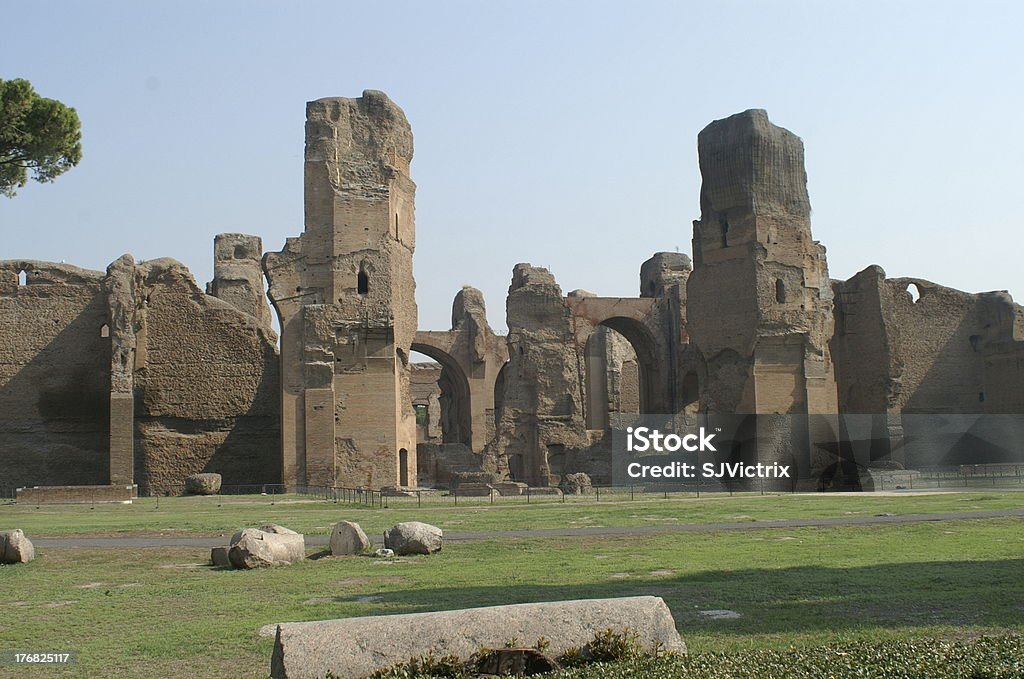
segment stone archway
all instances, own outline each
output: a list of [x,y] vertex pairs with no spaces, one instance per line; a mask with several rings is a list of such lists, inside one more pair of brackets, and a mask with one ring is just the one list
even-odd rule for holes
[[[656,343],[647,328],[638,320],[625,317],[610,317],[597,323],[584,345],[584,355],[587,429],[603,429],[608,428],[610,412],[645,414],[662,412],[659,394],[660,377],[658,373]],[[630,350],[623,352],[621,346],[615,347],[624,340]]]
[[453,356],[434,344],[418,342],[412,342],[411,350],[425,355],[439,363],[442,369],[439,385],[441,389],[441,419],[444,443],[461,443],[471,448],[473,444],[473,422],[472,395],[468,378],[462,367]]

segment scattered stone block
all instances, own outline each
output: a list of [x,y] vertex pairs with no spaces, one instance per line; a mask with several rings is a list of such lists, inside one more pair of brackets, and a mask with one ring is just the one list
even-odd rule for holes
[[562,494],[562,491],[556,487],[530,487],[528,491],[528,495],[552,495],[557,496]]
[[11,564],[31,562],[35,557],[35,551],[32,542],[26,537],[21,529],[0,531],[0,563]]
[[222,485],[222,478],[220,474],[214,473],[196,473],[185,478],[185,493],[188,495],[215,495],[219,493]]
[[381,488],[381,495],[385,497],[416,497],[417,495],[416,491],[409,490],[404,488],[390,486]]
[[243,529],[232,537],[228,554],[231,565],[237,568],[250,569],[282,564],[294,563],[305,559],[305,547],[304,536],[281,526],[270,524],[258,529]]
[[560,487],[564,494],[575,495],[590,494],[593,490],[593,485],[590,477],[588,474],[580,472],[566,475],[562,479]]
[[421,522],[401,522],[384,533],[384,547],[394,550],[397,555],[422,554],[430,554],[441,550],[443,533],[440,528]]
[[329,672],[339,679],[363,678],[379,670],[432,653],[437,657],[452,655],[466,661],[481,648],[503,648],[512,637],[528,645],[543,637],[549,641],[547,654],[557,657],[570,648],[581,648],[592,641],[597,633],[609,630],[635,632],[643,648],[686,653],[686,647],[680,638],[670,611],[661,598],[646,596],[636,597],[510,605],[452,611],[352,618],[312,622],[282,623],[278,625],[271,665],[271,676],[275,679],[301,679],[326,676]]
[[211,551],[211,562],[215,567],[228,568],[232,567],[229,556],[230,546],[223,546],[221,547],[214,547]]
[[332,531],[329,543],[330,551],[333,556],[352,555],[361,553],[370,547],[370,542],[365,533],[357,523],[348,521],[341,521],[335,525]]
[[374,556],[378,558],[391,558],[395,556],[394,550],[386,548],[379,548],[374,552]]
[[486,484],[494,482],[494,474],[482,471],[459,471],[451,474],[451,484],[453,488],[459,487],[463,484],[469,483]]
[[494,486],[485,483],[467,482],[461,482],[452,492],[461,497],[489,497],[495,490]]
[[509,481],[503,481],[493,484],[494,486],[502,496],[520,496],[526,493],[528,486],[527,484],[521,482]]

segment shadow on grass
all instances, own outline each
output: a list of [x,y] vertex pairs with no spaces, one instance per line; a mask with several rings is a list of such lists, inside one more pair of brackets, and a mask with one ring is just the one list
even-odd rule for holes
[[[888,564],[847,568],[818,566],[777,569],[765,568],[709,571],[691,575],[623,574],[606,582],[580,585],[523,585],[399,590],[383,594],[388,614],[443,610],[517,603],[646,595],[661,596],[669,606],[680,629],[689,632],[742,635],[810,632],[826,630],[836,632],[862,629],[937,626],[1017,627],[1024,621],[1024,558],[986,561],[949,561]],[[740,617],[716,619],[703,611],[734,611]]]

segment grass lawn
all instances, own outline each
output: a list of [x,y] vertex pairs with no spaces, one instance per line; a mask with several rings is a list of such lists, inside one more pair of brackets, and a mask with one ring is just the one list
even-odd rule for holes
[[241,527],[259,525],[270,520],[306,534],[326,534],[339,519],[357,520],[370,535],[378,535],[398,521],[424,520],[450,531],[487,531],[599,526],[635,526],[854,516],[872,516],[880,513],[915,514],[1024,508],[1024,491],[995,491],[989,492],[884,495],[862,494],[804,494],[680,497],[597,503],[585,501],[477,505],[375,508],[287,496],[274,496],[142,498],[132,505],[0,505],[0,528],[22,528],[29,536],[92,535],[149,535],[185,533],[196,535],[230,534]]
[[[79,663],[66,671],[41,669],[39,676],[140,677],[265,677],[273,641],[257,635],[259,627],[274,622],[424,611],[521,602],[650,594],[664,597],[692,654],[831,647],[853,642],[928,637],[969,638],[983,633],[1024,632],[1024,518],[1002,519],[721,533],[499,540],[449,544],[440,554],[389,561],[361,557],[327,558],[261,571],[220,571],[206,567],[206,550],[148,549],[129,551],[50,549],[26,566],[0,567],[0,650],[77,651]],[[231,526],[269,519],[298,528],[324,524],[343,514],[364,522],[375,532],[387,523],[416,516],[453,530],[449,520],[464,520],[463,526],[539,527],[578,511],[604,525],[662,511],[692,520],[724,520],[747,513],[753,518],[807,516],[809,511],[916,512],[990,507],[1017,497],[960,496],[824,498],[738,498],[703,502],[665,501],[641,505],[562,506],[498,511],[466,509],[399,514],[392,510],[366,510],[299,504],[231,507]],[[13,518],[5,506],[3,525],[29,526],[25,519],[36,517],[35,534],[102,530],[103,523],[87,523],[88,510],[75,509],[65,523],[26,512]],[[189,505],[161,502],[161,509],[180,521],[190,515]],[[189,524],[210,527],[219,515],[212,509]],[[711,610],[734,611],[739,617],[716,620],[701,612]],[[156,509],[142,505],[121,515],[130,518]],[[16,668],[0,666],[0,676],[23,676]],[[152,518],[135,522],[133,530],[152,529]]]

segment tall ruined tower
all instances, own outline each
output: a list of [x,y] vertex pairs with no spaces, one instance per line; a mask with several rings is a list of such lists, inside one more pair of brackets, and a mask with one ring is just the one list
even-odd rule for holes
[[[701,219],[693,224],[694,269],[688,281],[688,331],[703,360],[701,399],[703,411],[722,414],[836,414],[837,406],[836,384],[828,343],[833,331],[832,298],[824,247],[812,239],[803,146],[798,136],[771,123],[764,110],[750,110],[710,124],[697,137],[701,174]],[[797,460],[803,469],[823,435],[816,431],[786,431],[793,419],[767,418],[757,421],[758,457],[763,460],[785,457],[790,449],[802,449]]]
[[412,131],[402,110],[382,92],[365,91],[359,99],[329,98],[307,103],[305,162],[305,228],[301,237],[288,239],[284,249],[263,258],[272,300],[280,319],[282,335],[282,440],[283,482],[288,486],[325,485],[381,487],[415,485],[416,428],[409,387],[409,351],[418,325],[412,262],[415,244],[414,185],[408,172],[413,154]]

